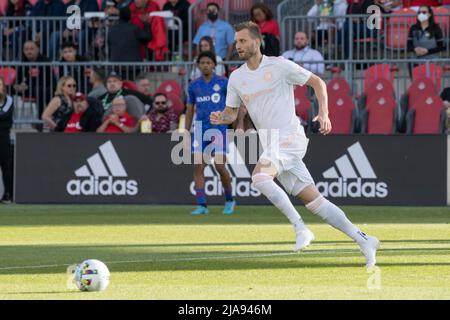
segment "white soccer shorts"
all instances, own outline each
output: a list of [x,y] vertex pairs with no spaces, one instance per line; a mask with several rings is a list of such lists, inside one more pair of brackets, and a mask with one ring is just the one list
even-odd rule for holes
[[263,151],[260,158],[268,160],[275,165],[278,173],[276,177],[288,194],[296,196],[299,193],[306,187],[315,183],[308,169],[302,160],[306,153],[309,140],[304,133],[303,126],[299,132],[281,138],[277,151],[273,148],[269,148]]

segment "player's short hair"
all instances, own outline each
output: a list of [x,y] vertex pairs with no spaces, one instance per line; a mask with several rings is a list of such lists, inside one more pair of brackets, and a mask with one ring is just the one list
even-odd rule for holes
[[246,21],[248,22],[243,22],[236,25],[235,26],[235,31],[238,32],[246,29],[249,30],[250,36],[254,39],[260,39],[262,42],[262,37],[261,32],[259,26],[255,23],[251,21]]
[[216,57],[213,52],[209,51],[204,51],[200,53],[197,58],[197,63],[200,63],[200,60],[205,57],[209,58],[210,59],[214,62],[214,65],[217,65],[217,62]]

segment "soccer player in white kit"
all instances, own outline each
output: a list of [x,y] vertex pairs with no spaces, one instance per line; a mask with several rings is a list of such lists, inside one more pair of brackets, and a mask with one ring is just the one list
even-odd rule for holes
[[[288,197],[287,192],[303,201],[307,209],[318,215],[335,228],[341,231],[357,242],[366,260],[366,267],[373,267],[376,262],[376,252],[380,244],[377,238],[365,234],[350,222],[342,210],[322,196],[317,189],[309,172],[302,160],[307,150],[308,140],[295,113],[294,92],[294,85],[308,85],[313,88],[319,104],[319,111],[316,119],[320,124],[320,132],[325,135],[330,133],[332,127],[328,114],[328,100],[325,83],[322,79],[296,64],[282,57],[268,57],[261,54],[260,47],[262,39],[258,26],[252,22],[244,22],[235,27],[236,48],[240,58],[247,62],[232,73],[229,78],[225,111],[211,112],[210,119],[212,124],[230,124],[236,120],[241,102],[245,105],[258,133],[263,150],[252,174],[252,184],[274,204],[278,209],[284,213],[294,227],[296,234],[296,244],[294,250],[299,251],[308,246],[314,239],[312,231],[306,227],[300,216]],[[286,193],[274,181],[275,176],[285,189]]]

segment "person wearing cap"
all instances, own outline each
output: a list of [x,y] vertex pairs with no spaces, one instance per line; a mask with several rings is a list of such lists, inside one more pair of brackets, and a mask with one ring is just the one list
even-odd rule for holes
[[113,99],[111,113],[106,117],[104,121],[97,130],[97,132],[104,133],[131,133],[136,131],[136,121],[131,115],[126,112],[126,102],[123,96],[118,96]]
[[90,132],[95,132],[102,122],[103,110],[99,102],[95,98],[91,98],[78,91],[72,99],[73,105],[72,111],[64,116],[58,124],[54,131],[67,133]]
[[123,88],[123,84],[121,76],[115,72],[111,72],[106,79],[106,86],[107,92],[97,98],[100,100],[104,110],[106,110],[110,108],[112,104],[113,99],[119,96],[126,96],[131,95],[135,96],[145,105],[152,106],[153,99],[151,97],[144,94],[138,91],[133,90],[129,89]]

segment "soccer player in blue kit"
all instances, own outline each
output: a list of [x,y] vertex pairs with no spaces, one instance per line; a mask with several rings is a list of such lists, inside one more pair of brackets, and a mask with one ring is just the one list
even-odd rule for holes
[[225,166],[227,149],[228,144],[226,135],[227,125],[213,125],[210,121],[210,113],[224,110],[227,91],[228,80],[224,77],[218,76],[214,73],[214,69],[217,63],[215,55],[212,52],[206,51],[199,54],[197,61],[202,76],[190,83],[188,91],[187,109],[186,114],[185,128],[188,132],[191,128],[194,112],[196,113],[196,120],[194,124],[194,136],[192,140],[192,150],[194,157],[194,178],[197,206],[197,208],[190,214],[195,215],[207,214],[209,211],[207,207],[206,200],[204,171],[206,164],[203,155],[205,153],[214,157],[214,162],[215,168],[220,176],[226,200],[223,214],[232,214],[234,210],[235,204],[232,193],[231,178],[229,173]]

